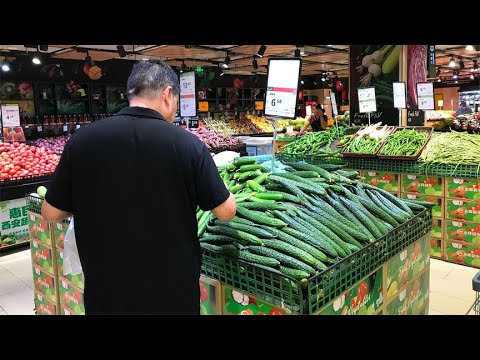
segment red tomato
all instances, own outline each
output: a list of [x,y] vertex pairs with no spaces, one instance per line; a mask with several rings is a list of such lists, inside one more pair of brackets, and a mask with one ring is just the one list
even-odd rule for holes
[[284,314],[281,310],[274,308],[272,308],[269,313],[271,315],[284,315]]
[[205,286],[201,281],[200,284],[200,301],[203,302],[207,301],[208,299],[208,292]]

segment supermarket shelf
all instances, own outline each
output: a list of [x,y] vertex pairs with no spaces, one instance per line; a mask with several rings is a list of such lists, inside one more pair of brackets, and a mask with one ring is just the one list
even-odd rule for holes
[[26,179],[20,179],[15,181],[11,181],[0,183],[0,201],[10,200],[25,197],[26,194],[33,192],[35,192],[38,186],[46,186],[49,182],[51,178],[51,175],[45,175],[47,176],[34,177]]
[[4,256],[9,255],[16,252],[28,249],[30,246],[29,238],[25,240],[25,241],[4,247],[0,247],[0,256]]

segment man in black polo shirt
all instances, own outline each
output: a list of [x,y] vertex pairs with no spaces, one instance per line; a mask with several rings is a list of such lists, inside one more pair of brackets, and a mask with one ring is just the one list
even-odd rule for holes
[[49,187],[42,209],[42,215],[48,221],[57,221],[73,213],[75,220],[75,232],[78,249],[85,277],[85,308],[87,314],[199,314],[199,283],[201,255],[197,234],[196,209],[211,210],[220,220],[229,221],[236,213],[235,199],[226,188],[205,145],[195,136],[172,124],[176,113],[179,90],[178,77],[168,65],[161,61],[143,61],[135,64],[127,84],[130,107],[123,109],[117,115],[80,129],[75,133],[67,144]]

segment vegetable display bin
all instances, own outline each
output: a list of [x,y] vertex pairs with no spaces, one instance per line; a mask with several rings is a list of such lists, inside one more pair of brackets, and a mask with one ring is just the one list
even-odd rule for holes
[[446,197],[450,198],[461,199],[469,199],[477,201],[480,201],[479,182],[478,178],[473,179],[451,178],[446,178]]
[[429,265],[420,276],[414,279],[401,289],[396,297],[390,301],[386,307],[386,315],[415,315],[423,313],[425,309],[428,309],[429,295]]
[[223,312],[224,315],[285,315],[291,313],[286,309],[279,308],[262,300],[227,286],[223,286],[223,301],[224,299]]
[[55,275],[55,270],[54,266],[55,266],[54,254],[52,248],[48,247],[36,240],[32,239],[30,246],[32,263],[40,267],[45,271],[52,275]]
[[466,199],[462,200],[458,199],[447,199],[446,201],[445,216],[447,219],[459,221],[465,221],[472,222],[480,224],[480,201],[475,201]]
[[34,289],[38,292],[42,294],[49,300],[55,303],[57,302],[57,284],[55,278],[51,275],[47,273],[39,267],[33,264],[33,279]]
[[47,299],[47,297],[43,294],[35,290],[34,293],[34,299],[35,311],[36,315],[56,315],[57,313],[57,304]]
[[210,279],[202,275],[199,282],[200,290],[200,315],[221,315],[223,310],[222,289],[222,284],[217,280]]
[[363,171],[363,178],[364,176],[363,182],[372,185],[390,192],[400,192],[400,174],[394,173],[385,172],[367,171]]
[[444,195],[444,179],[441,177],[422,175],[423,176],[417,175],[409,174],[407,175],[403,175],[402,180],[402,192],[420,195],[427,195],[440,197]]
[[81,291],[71,284],[66,280],[59,280],[59,291],[60,303],[63,309],[62,312],[67,314],[76,315],[85,315],[85,310],[83,294]]

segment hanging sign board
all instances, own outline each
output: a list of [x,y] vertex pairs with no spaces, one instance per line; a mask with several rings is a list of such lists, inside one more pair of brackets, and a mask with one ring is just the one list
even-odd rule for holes
[[406,83],[404,82],[393,82],[393,94],[394,106],[395,108],[404,109],[406,108]]
[[195,79],[195,72],[185,72],[180,75],[180,115],[183,117],[192,117],[197,115],[196,102]]
[[301,68],[301,59],[293,58],[269,58],[267,81],[267,90],[265,104],[265,115],[268,116],[296,119],[296,112],[298,96],[300,74]]
[[421,110],[434,110],[435,108],[434,91],[433,82],[420,82],[416,84],[417,88],[417,98],[418,108]]
[[359,106],[359,112],[362,113],[376,112],[377,110],[376,103],[375,88],[373,87],[369,87],[367,88],[359,88],[358,90]]

